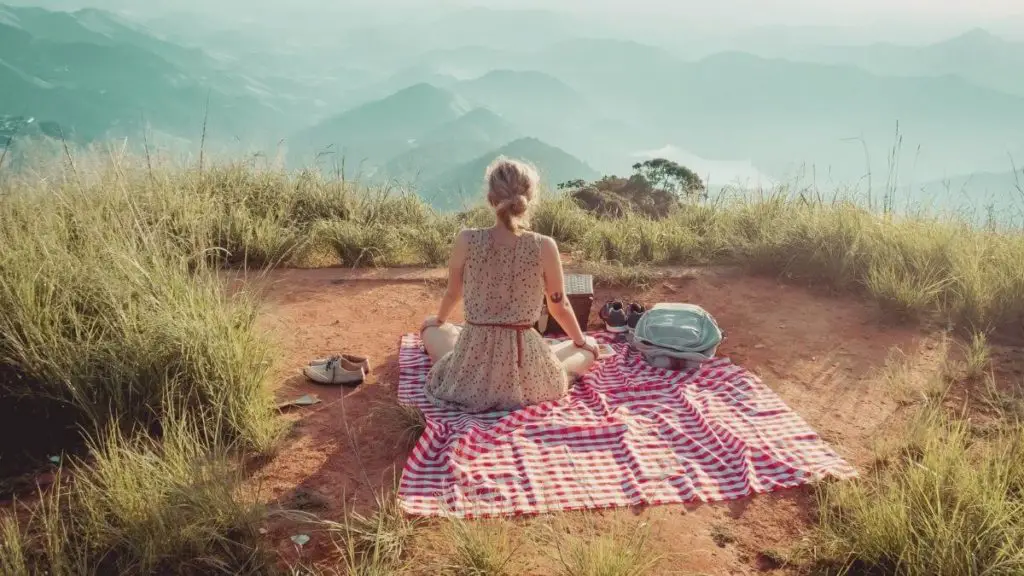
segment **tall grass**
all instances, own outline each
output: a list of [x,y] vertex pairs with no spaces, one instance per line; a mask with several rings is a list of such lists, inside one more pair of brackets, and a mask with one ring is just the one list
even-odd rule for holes
[[11,513],[7,513],[0,516],[0,573],[7,574],[29,574],[29,567],[27,555],[27,547],[21,527],[16,515]]
[[1024,433],[1018,428],[1001,432],[994,438],[982,442],[973,437],[967,421],[949,418],[938,408],[929,408],[917,420],[908,435],[906,445],[891,458],[893,462],[857,482],[828,485],[821,493],[819,564],[828,571],[872,574],[931,575],[1024,574],[1024,498]]
[[254,331],[256,303],[244,295],[227,297],[217,276],[204,262],[204,253],[185,247],[181,239],[160,228],[172,224],[147,222],[135,198],[97,189],[89,193],[63,189],[52,194],[22,194],[6,198],[0,206],[0,244],[5,245],[0,257],[0,364],[19,377],[0,382],[7,393],[72,405],[80,411],[89,430],[99,430],[112,420],[143,428],[158,425],[165,410],[163,399],[171,397],[197,410],[221,412],[225,417],[213,420],[224,429],[209,432],[231,440],[240,439],[256,450],[269,450],[278,430],[272,423],[272,404],[262,388],[270,359],[267,346]]
[[335,549],[336,557],[331,563],[337,565],[337,569],[324,570],[320,567],[307,567],[293,572],[314,574],[331,573],[352,576],[388,576],[406,573],[411,563],[409,551],[410,544],[418,529],[420,521],[406,516],[399,504],[395,493],[380,492],[375,497],[376,508],[370,513],[365,515],[354,511],[347,512],[340,521],[325,520],[311,514],[299,512],[287,513],[294,519],[308,524],[317,531],[325,534]]
[[[839,289],[852,289],[866,293],[895,315],[910,318],[942,317],[978,330],[1020,320],[1024,308],[1024,235],[1020,231],[973,228],[964,222],[919,214],[903,217],[872,212],[838,198],[795,196],[782,189],[757,196],[731,197],[708,203],[685,205],[658,222],[634,215],[619,219],[599,219],[562,196],[546,200],[533,211],[532,226],[581,259],[624,266],[657,265],[736,264],[758,272],[805,279]],[[213,167],[201,173],[188,170],[146,170],[121,162],[92,174],[47,179],[48,184],[7,178],[8,196],[51,194],[56,185],[66,198],[69,189],[82,190],[77,201],[46,202],[50,217],[77,232],[67,207],[79,210],[83,202],[119,211],[131,204],[136,221],[171,243],[199,253],[219,264],[256,266],[331,261],[346,266],[443,265],[459,227],[489,224],[487,209],[477,208],[458,215],[440,215],[407,191],[390,187],[365,188],[354,182],[324,177],[312,171],[292,175],[242,164]]]
[[[266,233],[238,235],[239,244],[276,243],[281,237],[263,225],[280,217],[277,209],[259,214],[261,204],[239,213],[245,199],[214,198],[206,176],[132,172],[112,163],[101,172],[85,173],[80,166],[41,181],[8,177],[0,182],[0,388],[3,398],[18,397],[19,405],[62,407],[91,442],[70,475],[74,480],[41,495],[30,522],[20,525],[4,520],[5,541],[0,566],[27,565],[30,573],[73,574],[112,573],[244,573],[263,563],[252,536],[259,510],[234,494],[240,457],[272,452],[283,429],[265,385],[271,359],[267,342],[254,330],[257,303],[244,293],[228,296],[214,266],[226,262],[225,230],[266,229]],[[3,451],[28,449],[56,423],[14,415],[17,421],[4,423]],[[227,171],[224,182],[248,185],[244,177]],[[222,220],[210,215],[223,203]],[[231,220],[242,212],[247,220]]]
[[128,435],[115,425],[91,442],[90,458],[73,464],[68,475],[73,481],[65,483],[59,478],[53,490],[42,492],[25,526],[19,526],[11,515],[0,520],[5,542],[0,547],[0,565],[6,574],[48,573],[57,576],[73,576],[99,574],[262,574],[272,566],[271,558],[260,542],[256,529],[263,514],[253,495],[244,495],[239,488],[244,478],[237,461],[226,446],[206,443],[205,422],[175,413],[166,417],[161,441],[144,434]]

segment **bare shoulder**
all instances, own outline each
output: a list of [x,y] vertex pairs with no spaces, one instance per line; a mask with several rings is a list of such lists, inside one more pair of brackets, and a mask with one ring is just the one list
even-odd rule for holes
[[556,241],[551,237],[540,234],[534,233],[539,246],[540,246],[541,254],[545,256],[551,256],[558,257],[559,251]]
[[467,256],[474,242],[474,235],[475,231],[470,229],[465,229],[458,232],[452,246],[453,258],[460,260]]

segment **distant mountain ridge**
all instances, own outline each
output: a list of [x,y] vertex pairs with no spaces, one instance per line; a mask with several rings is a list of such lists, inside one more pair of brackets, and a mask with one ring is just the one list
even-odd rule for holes
[[66,44],[131,45],[156,55],[178,66],[185,64],[192,66],[200,65],[206,56],[200,49],[186,48],[160,39],[153,32],[110,12],[91,8],[82,9],[72,12],[52,12],[41,8],[23,7],[13,7],[0,4],[0,23],[20,28],[36,38]]
[[317,154],[328,152],[333,155],[344,155],[347,164],[369,162],[371,166],[380,166],[395,156],[414,148],[418,137],[460,117],[471,110],[471,105],[451,92],[425,83],[410,86],[382,99],[370,102],[327,119],[294,135],[289,142],[290,155],[295,162],[311,162]]
[[544,142],[504,116],[486,107],[472,107],[467,99],[450,90],[420,82],[385,97],[356,107],[317,124],[294,135],[289,144],[293,158],[301,158],[303,164],[323,151],[335,157],[331,162],[338,162],[343,155],[346,167],[358,164],[359,176],[376,181],[397,179],[412,186],[437,209],[450,210],[478,200],[486,168],[497,156],[504,155],[524,159],[536,164],[545,182],[552,186],[566,180],[598,177],[598,172],[568,152]]
[[496,111],[525,130],[542,138],[550,138],[560,131],[568,129],[582,117],[590,114],[588,99],[583,94],[552,75],[533,70],[496,69],[476,78],[457,83],[450,88],[478,106],[485,106]]
[[[147,126],[158,132],[197,141],[205,126],[210,138],[256,141],[285,121],[280,112],[253,94],[250,83],[217,72],[201,51],[180,48],[150,36],[113,15],[93,9],[69,13],[0,5],[0,114],[31,117],[59,123],[68,138],[86,141],[115,136],[139,136]],[[252,123],[251,118],[262,118],[262,124]]]
[[417,140],[415,148],[391,159],[383,168],[383,174],[387,177],[396,178],[409,183],[425,181],[452,167],[473,159],[483,150],[495,149],[514,140],[522,135],[517,128],[487,108],[475,108],[469,112],[425,134]]
[[[974,84],[956,76],[900,77],[874,74],[852,65],[768,59],[740,52],[720,53],[697,61],[632,59],[602,64],[596,48],[592,64],[587,64],[580,49],[577,59],[560,61],[556,51],[536,57],[544,70],[586,95],[596,109],[638,127],[637,138],[662,145],[668,143],[708,159],[745,158],[773,178],[786,179],[794,169],[809,162],[843,180],[854,181],[869,170],[881,173],[896,141],[896,125],[922,179],[949,171],[989,170],[1005,161],[1006,156],[1024,157],[1024,142],[1018,137],[1024,130],[1024,98]],[[866,166],[865,153],[874,165]]]
[[931,76],[954,75],[979,85],[1024,97],[1024,43],[1007,41],[983,29],[977,28],[946,40],[923,46],[909,46],[887,43],[879,43],[866,46],[827,46],[803,47],[784,53],[787,57],[800,60],[854,65],[873,73],[894,76]]
[[438,175],[418,188],[418,193],[439,210],[455,210],[478,204],[483,197],[485,170],[496,158],[502,156],[524,160],[533,163],[538,170],[543,184],[552,189],[560,183],[576,179],[593,180],[599,178],[600,174],[581,160],[564,151],[534,138],[527,137],[516,140]]
[[1019,168],[1015,171],[997,172],[986,172],[958,175],[942,179],[927,182],[916,187],[915,193],[919,192],[931,197],[939,197],[952,194],[982,199],[991,199],[1002,200],[1001,204],[1014,203],[1024,210],[1024,169]]

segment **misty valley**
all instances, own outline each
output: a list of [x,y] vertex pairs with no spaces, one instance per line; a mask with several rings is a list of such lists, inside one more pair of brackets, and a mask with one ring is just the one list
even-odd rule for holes
[[407,186],[440,210],[462,209],[478,201],[484,166],[498,154],[524,158],[536,164],[550,190],[567,181],[629,174],[632,164],[654,158],[670,159],[698,173],[711,190],[756,191],[781,186],[828,195],[839,193],[914,208],[972,209],[1005,214],[1022,202],[1020,163],[1024,163],[1024,43],[978,29],[920,44],[793,41],[799,34],[784,29],[741,36],[700,52],[683,49],[658,35],[593,25],[556,11],[470,8],[425,11],[417,21],[339,21],[334,32],[302,40],[299,34],[275,36],[259,28],[88,8],[63,11],[52,8],[0,6],[0,141],[9,170],[30,162],[31,150],[77,148],[116,141],[136,152],[185,159],[200,155],[231,160],[254,157],[291,169],[314,168],[372,182],[396,182]]

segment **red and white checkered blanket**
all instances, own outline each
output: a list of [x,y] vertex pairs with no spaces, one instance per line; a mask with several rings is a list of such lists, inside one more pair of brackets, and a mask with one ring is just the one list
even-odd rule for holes
[[[600,362],[573,387],[569,397],[511,412],[465,414],[439,409],[428,402],[422,390],[431,364],[416,334],[401,338],[399,400],[423,410],[427,427],[406,463],[399,490],[400,502],[407,513],[428,516],[486,517],[623,506],[727,500],[806,484],[828,476],[843,479],[857,475],[805,422],[753,374],[721,358],[697,370],[679,373],[650,366],[625,344],[613,344],[617,354]],[[599,341],[611,343],[610,335],[597,333]]]

